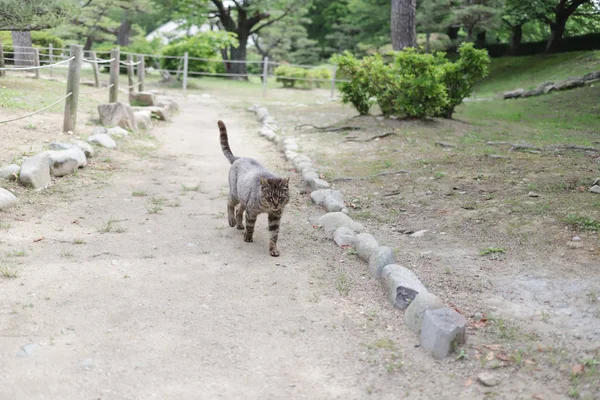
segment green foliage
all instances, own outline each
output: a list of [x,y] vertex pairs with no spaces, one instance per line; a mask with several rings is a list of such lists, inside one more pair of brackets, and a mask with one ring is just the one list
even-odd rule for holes
[[448,61],[442,53],[429,54],[410,48],[396,53],[393,63],[387,65],[380,55],[366,57],[359,61],[348,53],[334,56],[331,61],[337,63],[342,74],[349,78],[350,82],[343,84],[341,88],[343,103],[352,103],[360,114],[368,114],[371,104],[371,97],[375,98],[383,114],[414,118],[423,118],[437,116],[451,118],[455,108],[466,97],[471,94],[474,83],[487,74],[490,61],[486,51],[475,49],[471,43],[464,43],[459,50],[460,58],[454,62]]
[[325,67],[320,67],[316,68],[312,68],[307,71],[307,77],[313,81],[309,81],[319,88],[325,86],[332,78],[332,74],[329,68]]
[[[47,32],[41,31],[34,31],[30,34],[32,34],[32,42],[35,47],[48,48],[51,43],[54,49],[60,49],[65,47],[64,41],[58,37],[51,34]],[[60,55],[62,50],[54,50],[53,53],[55,55]]]
[[297,83],[300,88],[311,89],[314,85],[317,87],[321,87],[326,83],[321,80],[331,80],[332,76],[330,70],[325,67],[321,67],[309,69],[290,65],[280,65],[275,69],[276,81],[282,83],[283,87],[294,88]]
[[[220,62],[221,58],[217,51],[230,46],[236,47],[238,43],[234,35],[229,32],[221,31],[202,32],[194,36],[176,41],[166,46],[163,50],[162,54],[166,56],[182,56],[187,52],[189,57],[216,60],[212,61],[205,61],[190,59],[188,65],[189,71],[198,72],[209,72],[213,73],[223,71],[223,64]],[[177,70],[179,67],[180,59],[161,59],[161,68],[171,70]]]
[[46,0],[42,1],[6,0],[0,0],[0,30],[17,30],[21,29],[34,31],[37,30],[47,29],[58,25],[68,18],[72,14],[76,7],[76,2],[72,0]]

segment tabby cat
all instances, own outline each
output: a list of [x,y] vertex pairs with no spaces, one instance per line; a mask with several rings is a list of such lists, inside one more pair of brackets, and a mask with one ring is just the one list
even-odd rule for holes
[[222,121],[218,121],[218,126],[220,130],[220,140],[222,151],[230,163],[229,180],[230,192],[227,207],[229,225],[244,231],[243,214],[245,210],[245,227],[244,240],[252,243],[255,223],[258,215],[262,213],[268,213],[268,227],[270,232],[269,251],[271,256],[278,257],[280,254],[277,248],[277,242],[281,217],[285,206],[289,200],[289,178],[280,178],[271,173],[254,159],[234,156],[229,146],[226,127]]

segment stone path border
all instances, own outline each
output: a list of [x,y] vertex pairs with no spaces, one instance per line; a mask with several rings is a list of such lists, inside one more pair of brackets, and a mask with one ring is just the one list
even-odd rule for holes
[[584,86],[585,85],[600,80],[600,71],[596,71],[587,74],[581,77],[574,77],[558,82],[544,82],[534,89],[528,90],[521,88],[501,93],[503,98],[504,99],[525,98],[543,95],[552,91],[557,91],[568,90]]
[[[53,177],[60,177],[75,173],[80,168],[84,168],[87,164],[87,159],[93,157],[95,152],[93,145],[110,149],[117,149],[117,143],[114,139],[123,139],[129,137],[129,131],[124,128],[134,131],[139,127],[145,130],[152,128],[151,115],[160,120],[169,120],[174,113],[178,111],[178,106],[172,99],[165,97],[158,99],[154,93],[138,93],[138,95],[144,94],[143,102],[136,98],[138,102],[149,105],[145,107],[137,107],[133,108],[124,103],[100,104],[98,108],[101,123],[105,126],[96,127],[93,132],[88,138],[87,142],[73,138],[66,142],[51,142],[49,146],[51,150],[46,150],[32,156],[24,158],[21,165],[13,164],[0,168],[0,182],[10,180],[17,181],[24,186],[37,190],[42,190],[51,185]],[[0,211],[16,206],[19,202],[17,197],[12,193],[0,187]]]
[[254,105],[247,110],[255,114],[261,125],[258,133],[277,145],[287,161],[293,165],[297,173],[301,175],[302,182],[311,191],[310,196],[314,203],[325,208],[326,213],[318,219],[318,223],[326,232],[331,232],[333,241],[341,248],[354,247],[359,258],[368,264],[368,269],[372,277],[380,280],[391,302],[395,307],[405,310],[404,321],[410,329],[420,335],[421,347],[438,359],[447,356],[466,340],[466,319],[454,309],[445,307],[444,303],[436,296],[430,293],[411,270],[397,264],[393,250],[389,247],[380,245],[372,234],[367,232],[364,226],[352,220],[345,205],[343,194],[338,190],[332,189],[329,183],[320,176],[310,157],[302,153],[295,138],[282,136],[276,120],[264,106]]

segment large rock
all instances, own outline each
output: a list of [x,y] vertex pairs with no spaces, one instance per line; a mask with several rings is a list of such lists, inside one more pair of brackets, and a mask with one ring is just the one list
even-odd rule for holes
[[369,258],[369,271],[372,277],[380,279],[382,274],[383,268],[388,265],[396,263],[394,252],[392,248],[385,246],[380,246]]
[[328,182],[323,179],[317,178],[315,178],[308,182],[308,186],[313,190],[326,189],[330,188],[330,184]]
[[319,179],[319,175],[317,173],[314,169],[306,169],[302,171],[302,179],[306,184],[310,184],[311,181],[315,179]]
[[298,153],[293,151],[285,151],[285,157],[287,161],[293,161],[297,156],[298,158]]
[[582,78],[584,82],[587,82],[600,79],[600,71],[596,71],[587,74],[582,77],[584,78]]
[[547,81],[542,83],[535,89],[537,90],[541,90],[543,94],[550,92],[550,91],[554,90],[554,82],[552,81]]
[[370,258],[376,253],[379,246],[377,241],[374,236],[368,233],[361,233],[357,235],[355,242],[355,247],[357,251],[359,258],[364,261],[369,262]]
[[404,318],[405,323],[409,329],[416,333],[420,333],[423,322],[424,312],[429,309],[437,309],[445,307],[444,303],[436,296],[428,292],[423,292],[418,294],[405,311]]
[[466,321],[464,317],[454,310],[447,308],[442,308],[438,309],[425,311],[421,330],[420,343],[422,348],[426,351],[430,352],[435,358],[440,359],[447,356],[465,342],[466,338]]
[[134,115],[131,107],[124,103],[119,102],[115,103],[103,104],[98,105],[98,110],[101,124],[108,128],[119,126],[122,128],[132,131],[136,131],[137,127]]
[[21,171],[19,177],[20,183],[26,186],[36,189],[42,189],[46,187],[51,183],[50,170],[50,161],[48,152],[43,152],[25,159],[21,166]]
[[80,166],[82,167],[86,165],[86,159],[85,155],[81,149],[77,147],[62,151],[48,151],[49,156],[50,174],[55,177],[62,177],[74,173]]
[[152,127],[152,123],[151,112],[146,110],[142,111],[138,111],[134,112],[134,117],[137,125],[139,129],[147,130],[151,128]]
[[18,203],[18,198],[12,194],[12,193],[7,190],[3,188],[0,188],[0,211],[8,209],[17,205]]
[[128,136],[129,134],[126,130],[120,127],[112,127],[114,128],[107,129],[106,133],[110,136],[114,138],[123,138]]
[[114,149],[117,147],[116,143],[109,135],[105,134],[95,134],[97,135],[93,135],[88,138],[88,142],[91,143],[96,144],[109,149]]
[[179,107],[177,103],[173,100],[171,98],[165,97],[159,97],[158,99],[157,97],[157,102],[156,106],[160,107],[165,108],[169,111],[170,115],[174,115],[175,114],[179,111]]
[[328,212],[333,212],[342,211],[345,207],[344,199],[342,194],[339,190],[323,189],[319,189],[311,192],[311,198],[315,204],[324,206]]
[[597,194],[600,194],[600,185],[596,185],[592,186],[589,190],[589,192]]
[[579,78],[572,78],[564,81],[559,82],[555,84],[554,85],[554,89],[559,91],[563,90],[567,90],[584,86],[585,83],[584,83],[583,79]]
[[158,120],[163,121],[170,121],[172,114],[169,108],[165,106],[156,106],[152,107],[132,107],[133,112],[144,111],[150,111],[152,117]]
[[153,93],[145,92],[139,92],[137,93],[131,93],[129,96],[129,100],[130,104],[137,106],[156,106],[156,97]]
[[82,150],[87,158],[89,158],[93,157],[94,153],[94,149],[93,148],[90,144],[80,140],[72,139],[74,140],[71,140],[72,144],[76,146]]
[[395,264],[384,266],[382,273],[382,280],[384,285],[387,290],[390,301],[399,308],[406,309],[419,293],[427,292],[427,290],[413,272],[402,266]]
[[334,232],[333,239],[336,244],[340,247],[347,246],[355,246],[355,240],[356,236],[355,232],[351,229],[347,227],[339,227]]
[[529,90],[522,94],[521,97],[524,98],[539,96],[543,94],[544,94],[544,89],[537,88],[535,89]]
[[324,230],[331,232],[336,230],[337,228],[344,227],[350,228],[354,231],[361,232],[365,230],[364,226],[354,221],[348,216],[341,212],[334,212],[332,213],[328,213],[322,216],[318,219],[317,223],[322,226]]
[[260,107],[256,109],[256,116],[258,120],[262,122],[269,114],[268,110],[264,107]]
[[17,180],[21,167],[15,164],[12,164],[5,167],[1,168],[0,169],[0,180]]
[[508,91],[503,93],[503,98],[505,99],[509,99],[518,98],[522,96],[525,92],[525,89],[520,88],[512,91]]
[[[53,154],[57,152],[64,153],[62,157],[66,155],[73,158],[77,161],[78,167],[83,167],[87,165],[87,160],[85,152],[78,146],[74,144],[68,143],[56,142],[50,143],[51,150],[52,149],[57,151],[50,152],[51,164],[53,159]],[[51,172],[52,175],[52,169]]]

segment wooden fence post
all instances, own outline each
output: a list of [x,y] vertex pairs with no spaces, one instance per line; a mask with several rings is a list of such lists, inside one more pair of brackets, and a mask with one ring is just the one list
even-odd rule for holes
[[266,97],[267,95],[267,89],[268,69],[268,64],[269,58],[267,57],[264,58],[263,71],[263,97]]
[[145,60],[144,55],[138,55],[138,62],[139,62],[137,70],[138,80],[138,91],[143,93],[144,89],[145,69]]
[[186,94],[187,90],[188,69],[188,56],[189,58],[188,52],[185,52],[184,55],[183,75],[183,89],[184,95]]
[[128,90],[130,97],[134,92],[134,68],[132,64],[133,62],[133,58],[131,55],[127,55],[126,59],[127,65],[128,86]]
[[112,85],[109,92],[109,103],[114,103],[118,101],[119,78],[120,70],[120,50],[117,48],[111,50],[110,54],[110,58],[114,60],[110,63],[110,85]]
[[[36,67],[40,67],[40,63],[39,50],[38,48],[33,48],[34,56],[34,66]],[[35,79],[39,79],[40,77],[40,70],[41,69],[37,68],[34,71],[35,75]]]
[[334,64],[333,69],[331,85],[331,99],[334,99],[336,87],[336,80],[337,68],[337,64]]
[[93,62],[91,64],[94,76],[95,87],[98,88],[100,87],[100,83],[99,66],[97,62],[97,56],[96,52],[93,51],[89,53],[91,58]]
[[[53,47],[53,43],[49,43],[49,63],[52,64],[54,63]],[[50,77],[54,76],[53,75],[53,67],[49,67]]]
[[[3,49],[2,42],[0,38],[0,68],[4,68],[5,66],[4,54]],[[4,76],[5,75],[5,71],[4,70],[0,70],[0,77]]]
[[82,58],[82,52],[83,54],[82,46],[78,45],[72,45],[70,53],[74,59],[70,61],[68,72],[67,89],[66,94],[72,93],[65,101],[63,132],[75,131],[76,126],[80,79]]

